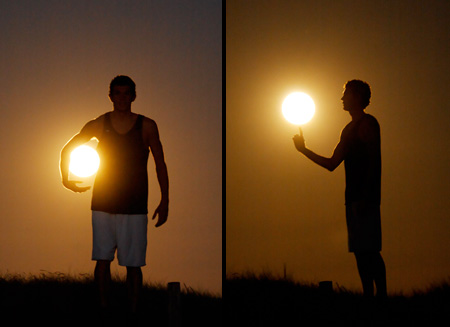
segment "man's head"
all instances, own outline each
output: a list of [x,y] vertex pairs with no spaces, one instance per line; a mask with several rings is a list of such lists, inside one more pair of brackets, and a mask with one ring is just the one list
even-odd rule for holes
[[111,96],[113,92],[114,87],[117,86],[129,86],[133,97],[136,97],[136,86],[134,82],[130,77],[123,75],[118,75],[111,81],[109,91],[109,96]]
[[352,80],[347,82],[344,86],[344,93],[342,99],[344,106],[344,110],[350,111],[355,110],[364,110],[368,106],[370,102],[371,92],[370,86],[366,82],[359,80]]
[[114,109],[120,111],[131,111],[131,103],[135,100],[136,96],[135,84],[132,79],[127,76],[119,75],[112,80],[110,84],[110,88],[109,97],[111,101],[112,101],[114,105]]

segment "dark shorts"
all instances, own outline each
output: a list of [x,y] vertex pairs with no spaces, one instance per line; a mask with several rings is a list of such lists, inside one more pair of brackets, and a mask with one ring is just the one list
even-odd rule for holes
[[381,227],[380,206],[377,204],[365,204],[363,205],[359,202],[355,202],[346,205],[346,218],[348,234],[348,248],[349,252],[354,252],[381,251]]

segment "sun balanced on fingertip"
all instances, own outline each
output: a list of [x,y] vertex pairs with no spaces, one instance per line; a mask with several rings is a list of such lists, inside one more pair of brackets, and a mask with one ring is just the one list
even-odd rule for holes
[[282,107],[282,112],[286,120],[293,124],[298,125],[302,125],[307,123],[313,118],[315,111],[315,105],[313,100],[310,96],[305,93],[301,92],[295,92],[288,95],[283,102]]

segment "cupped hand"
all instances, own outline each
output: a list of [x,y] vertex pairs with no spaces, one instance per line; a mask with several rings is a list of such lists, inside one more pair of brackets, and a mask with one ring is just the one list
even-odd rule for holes
[[82,181],[78,181],[66,180],[68,181],[63,181],[63,185],[68,189],[74,192],[78,193],[82,193],[90,189],[92,187],[88,186],[80,187],[75,184],[82,183]]

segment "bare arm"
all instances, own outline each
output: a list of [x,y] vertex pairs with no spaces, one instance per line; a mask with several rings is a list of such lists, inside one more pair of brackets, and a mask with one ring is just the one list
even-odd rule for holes
[[155,162],[157,177],[160,186],[161,194],[161,200],[159,205],[153,214],[152,219],[154,219],[158,214],[158,220],[155,226],[158,227],[165,223],[167,220],[168,214],[169,192],[169,187],[168,174],[167,167],[165,162],[163,149],[160,141],[158,129],[156,124],[154,121],[147,118],[144,122],[144,139],[150,148]]
[[89,122],[83,127],[81,131],[72,137],[65,145],[62,149],[60,155],[60,172],[62,180],[63,185],[68,189],[74,192],[84,192],[91,188],[90,186],[84,187],[80,187],[76,185],[80,181],[75,181],[69,180],[69,171],[70,155],[73,150],[77,147],[87,142],[97,135],[98,125],[98,121],[93,120]]
[[300,134],[295,135],[293,138],[295,146],[299,152],[303,154],[312,161],[330,171],[335,170],[341,163],[344,159],[345,152],[344,149],[344,145],[342,141],[338,144],[334,150],[333,155],[329,158],[319,155],[314,152],[306,147],[301,128],[300,129]]

